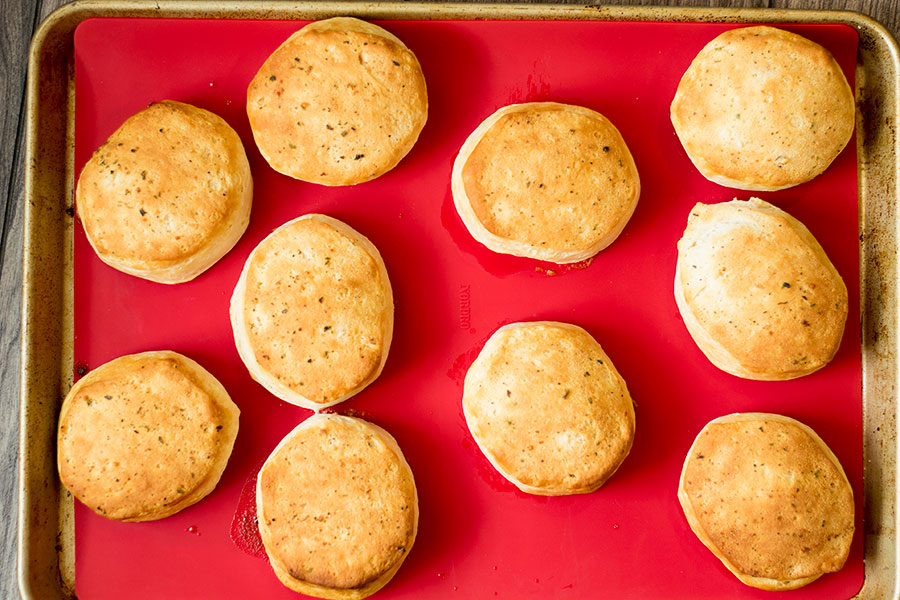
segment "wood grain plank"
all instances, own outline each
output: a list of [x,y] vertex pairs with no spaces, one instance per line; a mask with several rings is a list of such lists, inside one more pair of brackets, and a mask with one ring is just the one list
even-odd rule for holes
[[0,471],[3,475],[0,493],[0,587],[0,598],[16,598],[17,585],[14,569],[16,564],[18,491],[17,486],[19,431],[19,411],[20,321],[21,306],[23,207],[23,170],[21,158],[8,175],[13,191],[7,198],[4,223],[7,227],[2,254],[3,267],[0,271],[0,304],[3,308],[3,316],[0,320],[0,416],[4,425],[0,430]]
[[[27,51],[38,13],[38,6],[33,3],[26,3],[15,0],[0,0],[0,14],[4,14],[4,34],[0,40],[0,78],[3,82],[0,99],[5,109],[0,117],[0,188],[3,194],[0,198],[0,254],[6,245],[10,227],[7,211],[10,201],[14,196],[13,178],[16,161],[20,147],[16,142],[22,133],[20,113],[23,109]],[[4,264],[0,263],[0,274]]]
[[48,14],[63,4],[65,0],[0,0],[0,14],[4,15],[3,32],[0,44],[0,97],[6,109],[0,122],[0,205],[0,325],[0,420],[4,425],[0,430],[0,556],[0,598],[19,598],[16,569],[18,493],[19,406],[22,264],[22,244],[24,225],[24,95],[29,44],[37,24]]
[[0,119],[0,233],[0,304],[3,308],[0,324],[0,418],[6,426],[0,429],[0,471],[3,475],[0,487],[0,573],[0,598],[15,598],[18,594],[15,572],[17,540],[17,503],[19,374],[21,285],[22,203],[23,166],[22,161],[23,109],[28,47],[37,19],[39,4],[14,0],[0,0],[0,14],[4,15],[4,34],[0,40],[0,97],[6,109]]

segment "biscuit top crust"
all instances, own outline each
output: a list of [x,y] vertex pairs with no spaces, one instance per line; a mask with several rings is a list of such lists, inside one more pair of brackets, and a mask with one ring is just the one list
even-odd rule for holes
[[845,284],[814,237],[799,221],[772,205],[754,198],[749,201],[735,201],[712,205],[697,204],[691,211],[683,238],[678,243],[678,264],[680,281],[687,306],[706,333],[732,355],[750,373],[802,374],[816,370],[830,361],[840,345],[848,310],[848,296]]
[[250,347],[259,366],[284,386],[314,403],[327,404],[355,389],[378,370],[392,326],[393,306],[388,284],[377,260],[358,241],[329,222],[313,216],[296,220],[277,230],[257,247],[247,264],[243,319]]
[[379,27],[353,18],[337,18],[310,24],[292,35],[265,62],[249,86],[247,108],[253,134],[261,153],[275,170],[301,180],[327,185],[348,185],[370,180],[393,168],[413,146],[427,119],[427,96],[424,76],[415,55],[397,38]]
[[682,491],[697,522],[719,553],[740,572],[750,576],[784,581],[805,578],[839,570],[847,558],[854,531],[854,508],[852,490],[836,458],[818,436],[791,419],[758,413],[715,420],[704,428],[693,445],[682,474]]
[[414,541],[418,513],[415,486],[411,473],[394,442],[379,428],[358,419],[320,413],[297,427],[272,454],[259,474],[257,496],[261,532],[267,551],[274,563],[295,579],[330,588],[345,589],[358,588],[377,579],[403,559]]
[[59,423],[59,469],[62,482],[79,500],[106,517],[119,520],[141,520],[187,500],[211,475],[223,451],[231,451],[226,436],[236,427],[202,384],[175,359],[157,356],[128,356],[117,359],[91,372],[66,401]]
[[631,216],[640,189],[637,169],[621,135],[608,119],[593,111],[580,107],[554,103],[534,103],[515,106],[490,126],[469,156],[462,169],[462,177],[467,197],[478,220],[491,234],[540,248],[568,251],[589,249],[621,227],[621,222]]
[[619,466],[631,448],[635,424],[632,401],[624,382],[599,344],[584,330],[573,325],[552,322],[513,323],[500,329],[490,338],[466,375],[463,402],[467,422],[474,438],[499,470],[527,487],[558,493],[590,492],[599,487]]
[[76,206],[86,234],[97,252],[125,266],[147,270],[163,268],[196,255],[227,229],[246,200],[248,188],[253,190],[249,167],[240,138],[225,121],[213,113],[185,104],[168,100],[154,104],[131,117],[96,150],[79,177],[76,195]]
[[855,121],[855,104],[853,94],[842,71],[829,52],[821,46],[801,36],[772,27],[754,26],[730,30],[715,38],[701,50],[682,78],[671,106],[671,118],[677,134],[692,160],[704,176],[719,176],[748,185],[732,185],[746,189],[776,189],[805,182],[824,171],[850,140]]

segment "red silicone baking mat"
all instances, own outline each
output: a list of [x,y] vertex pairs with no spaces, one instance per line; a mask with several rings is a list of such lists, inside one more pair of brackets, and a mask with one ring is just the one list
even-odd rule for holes
[[[296,598],[280,585],[253,543],[252,492],[254,472],[282,437],[311,413],[277,400],[250,379],[234,348],[228,316],[229,297],[249,251],[276,226],[307,212],[323,212],[345,221],[374,241],[385,259],[396,297],[396,333],[384,373],[370,388],[335,409],[372,420],[395,435],[415,473],[421,502],[420,535],[407,560],[380,598],[772,598],[739,583],[690,533],[675,496],[682,460],[696,433],[709,419],[737,411],[772,411],[795,417],[813,427],[840,457],[856,493],[857,515],[862,513],[861,401],[856,166],[852,142],[825,175],[794,189],[761,195],[801,219],[816,235],[849,285],[850,313],[843,344],[833,363],[815,375],[788,382],[748,382],[713,369],[695,346],[680,320],[672,294],[677,242],[692,204],[749,196],[706,182],[690,164],[672,130],[667,111],[681,74],[705,42],[734,25],[610,22],[397,21],[381,23],[416,51],[428,80],[430,118],[416,146],[393,172],[356,187],[327,188],[295,181],[270,170],[254,145],[244,109],[246,86],[269,53],[305,22],[148,20],[106,19],[85,21],[76,32],[76,171],[124,119],[156,100],[177,99],[214,111],[224,117],[244,139],[256,184],[250,228],[232,252],[197,280],[174,287],[151,283],[113,271],[95,257],[79,228],[75,240],[75,368],[80,373],[122,354],[168,348],[195,358],[221,380],[242,410],[240,434],[219,488],[200,504],[160,522],[129,524],[106,521],[76,502],[76,589],[80,599],[159,598]],[[470,239],[453,209],[449,183],[452,162],[460,145],[481,120],[503,104],[549,99],[586,106],[605,114],[618,126],[634,154],[644,186],[637,210],[621,237],[588,265],[564,268],[490,253]],[[583,326],[600,341],[629,385],[638,408],[634,448],[613,479],[590,495],[550,498],[524,495],[493,471],[467,432],[460,403],[464,373],[485,340],[498,326],[515,320],[563,320]],[[859,590],[864,579],[861,515],[848,566],[792,594],[791,598],[847,598]],[[852,82],[858,36],[849,26],[786,26],[830,48]]]

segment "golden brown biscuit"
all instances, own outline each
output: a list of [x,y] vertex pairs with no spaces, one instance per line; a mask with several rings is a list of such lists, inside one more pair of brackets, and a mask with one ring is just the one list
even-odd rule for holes
[[826,573],[840,570],[847,559],[854,531],[854,506],[852,489],[837,458],[813,430],[796,420],[775,414],[745,413],[717,418],[706,425],[696,438],[686,458],[679,483],[678,497],[691,529],[722,563],[745,584],[765,590],[789,590],[804,586]]
[[330,414],[317,414],[304,421],[282,440],[261,468],[257,483],[257,512],[261,537],[275,574],[284,585],[297,592],[322,598],[356,600],[372,595],[387,584],[400,567],[415,542],[418,522],[418,499],[412,472],[394,438],[380,427],[359,419]]
[[845,284],[820,245],[802,223],[769,203],[753,198],[712,205],[697,204],[691,211],[683,237],[678,243],[678,257],[675,278],[675,300],[688,331],[701,350],[716,367],[739,377],[762,380],[786,380],[813,373],[827,364],[834,356],[840,346],[848,311],[848,294]]
[[640,193],[640,182],[634,161],[621,135],[611,122],[597,112],[577,106],[546,102],[510,105],[502,108],[486,119],[467,139],[454,162],[451,187],[456,208],[463,222],[474,238],[492,251],[560,263],[574,263],[589,258],[613,242],[622,231],[635,209]]
[[378,26],[353,18],[340,17],[312,23],[293,34],[262,65],[248,88],[247,110],[254,137],[262,155],[276,171],[300,180],[331,186],[356,184],[371,180],[394,168],[413,146],[426,122],[428,107],[425,80],[416,56],[395,36]]
[[500,473],[524,492],[542,495],[560,495],[592,492],[600,487],[618,468],[630,451],[635,429],[634,408],[626,384],[600,346],[585,330],[573,325],[553,321],[506,324],[492,335],[466,374],[462,406],[468,428],[483,453]]
[[376,379],[382,370],[388,354],[393,332],[393,296],[386,269],[378,251],[368,239],[337,219],[317,214],[308,214],[284,224],[263,240],[249,256],[231,299],[230,314],[237,350],[253,378],[282,400],[314,410],[333,405],[356,394]]
[[191,359],[171,351],[159,351],[123,356],[98,367],[77,382],[63,402],[58,427],[58,468],[63,485],[91,510],[107,518],[124,521],[147,521],[168,517],[198,502],[215,488],[228,462],[238,430],[239,410],[220,383],[208,372]]
[[117,270],[152,281],[171,284],[191,280],[213,265],[234,246],[248,225],[253,189],[250,167],[239,136],[223,119],[203,109],[173,101],[164,101],[153,105],[129,118],[93,155],[82,170],[76,189],[76,207],[87,238],[101,260]]
[[851,139],[855,118],[854,96],[841,69],[827,50],[802,36],[771,27],[755,26],[734,29],[721,34],[704,47],[693,61],[681,80],[671,106],[671,119],[676,132],[692,162],[706,178],[721,185],[748,190],[769,191],[783,189],[811,180],[826,169]]

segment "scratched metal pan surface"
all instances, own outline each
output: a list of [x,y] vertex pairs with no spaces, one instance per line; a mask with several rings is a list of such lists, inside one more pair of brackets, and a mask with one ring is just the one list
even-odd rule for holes
[[[657,22],[828,23],[850,25],[860,34],[855,79],[858,108],[856,148],[859,208],[859,250],[862,365],[864,540],[865,580],[857,598],[900,598],[898,585],[897,522],[897,291],[898,109],[900,71],[897,44],[881,25],[859,14],[844,12],[542,5],[416,4],[229,2],[85,2],[72,3],[51,15],[38,30],[31,47],[27,93],[26,192],[21,413],[19,547],[19,587],[24,598],[74,598],[75,561],[74,512],[72,500],[60,486],[55,465],[55,433],[60,401],[72,384],[74,355],[74,242],[77,232],[71,215],[75,168],[74,35],[79,24],[92,17],[145,17],[154,18],[312,20],[345,14],[371,20],[580,20]],[[468,320],[469,290],[465,290],[465,307]]]

